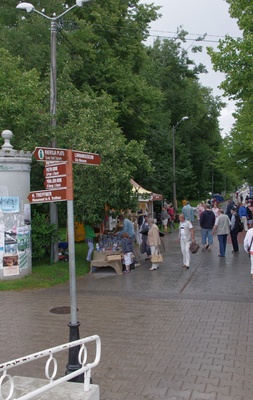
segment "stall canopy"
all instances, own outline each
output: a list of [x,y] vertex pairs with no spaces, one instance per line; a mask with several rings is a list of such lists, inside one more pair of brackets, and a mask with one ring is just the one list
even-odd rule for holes
[[139,205],[143,212],[143,213],[147,213],[152,215],[153,217],[154,213],[154,210],[153,205],[154,201],[163,201],[163,196],[160,194],[155,193],[144,188],[132,179],[130,179],[130,182],[132,186],[132,191],[136,193],[138,196]]

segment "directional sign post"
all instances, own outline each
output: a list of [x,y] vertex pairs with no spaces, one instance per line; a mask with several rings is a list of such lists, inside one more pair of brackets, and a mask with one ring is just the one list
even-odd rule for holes
[[32,204],[43,203],[51,202],[66,201],[67,199],[67,191],[65,186],[64,188],[47,190],[36,191],[32,192],[28,195],[28,199]]
[[33,154],[37,161],[53,161],[58,162],[63,161],[67,161],[67,157],[68,151],[67,149],[49,148],[43,147],[36,147],[33,153]]
[[65,175],[66,175],[66,163],[57,163],[59,164],[46,165],[44,169],[44,174],[45,178],[51,178],[60,176]]
[[81,164],[96,165],[100,165],[101,161],[101,158],[99,154],[85,152],[75,151],[77,150],[72,150],[72,161],[75,163]]
[[66,187],[67,181],[66,175],[62,176],[61,176],[50,178],[46,178],[44,182],[44,187],[45,185],[46,189],[50,189]]
[[[70,342],[79,338],[79,327],[80,323],[77,320],[76,285],[75,252],[74,223],[73,185],[73,169],[72,164],[75,163],[87,165],[100,165],[101,159],[98,154],[72,150],[40,147],[36,147],[33,153],[36,160],[46,163],[50,161],[49,165],[45,165],[44,173],[46,190],[31,192],[28,197],[29,201],[33,204],[40,203],[64,201],[67,200],[68,235],[69,264],[71,313],[71,322],[69,323],[70,333]],[[66,370],[71,372],[79,366],[78,355],[78,351],[69,351],[69,362]]]

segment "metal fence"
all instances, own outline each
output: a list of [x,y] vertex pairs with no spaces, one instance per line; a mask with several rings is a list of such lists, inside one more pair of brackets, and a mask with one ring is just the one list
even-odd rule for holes
[[[12,400],[15,388],[14,380],[9,371],[13,368],[40,359],[44,357],[48,357],[45,366],[45,376],[48,381],[48,383],[41,387],[35,390],[15,399],[16,400],[27,400],[32,399],[36,396],[45,392],[60,384],[68,381],[84,373],[84,391],[86,392],[90,391],[91,370],[98,365],[101,355],[101,341],[99,335],[94,335],[89,337],[70,342],[20,358],[5,363],[0,365],[0,372],[2,375],[0,378],[0,400]],[[78,357],[81,368],[55,380],[57,374],[58,364],[54,354],[79,346],[80,346]],[[88,353],[86,343],[95,342],[96,348],[94,361],[86,364]],[[3,385],[8,385],[8,393],[4,398],[2,394]]]

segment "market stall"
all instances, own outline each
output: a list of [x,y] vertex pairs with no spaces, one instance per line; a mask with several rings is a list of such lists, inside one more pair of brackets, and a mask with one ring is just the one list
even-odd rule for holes
[[115,236],[112,232],[107,234],[100,234],[99,239],[96,245],[96,249],[93,253],[93,258],[90,265],[90,273],[92,273],[94,267],[98,268],[102,267],[106,267],[111,266],[118,274],[122,274],[122,258],[121,237]]
[[142,210],[143,214],[148,214],[154,218],[156,219],[157,217],[157,209],[163,208],[162,207],[163,196],[160,194],[155,193],[148,190],[144,188],[132,179],[130,179],[130,183],[132,184],[132,188],[133,192],[137,193],[138,197],[139,207]]
[[122,274],[122,253],[123,252],[119,251],[103,250],[105,251],[94,251],[93,255],[93,259],[90,264],[90,274],[92,274],[93,270],[94,267],[98,268],[103,267],[111,267],[115,270],[117,274]]

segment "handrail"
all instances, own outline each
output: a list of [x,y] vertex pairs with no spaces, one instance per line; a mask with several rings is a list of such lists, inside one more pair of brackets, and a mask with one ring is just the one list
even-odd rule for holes
[[[14,392],[15,387],[13,377],[7,373],[13,368],[39,359],[45,357],[49,357],[45,366],[45,373],[46,377],[50,382],[42,387],[15,399],[16,400],[28,400],[64,382],[71,380],[79,375],[84,374],[84,391],[86,392],[90,390],[91,369],[98,365],[101,357],[101,341],[99,335],[94,335],[89,337],[70,342],[51,348],[16,359],[12,360],[0,365],[0,371],[2,375],[0,379],[0,400],[11,400]],[[81,368],[62,377],[55,380],[54,379],[57,373],[57,361],[53,356],[54,354],[80,345],[80,348],[78,358]],[[85,344],[96,341],[96,352],[94,361],[85,365],[87,358],[87,349]],[[9,392],[5,398],[2,396],[2,386],[8,382],[9,380]],[[51,362],[53,362],[53,371],[50,376],[49,369]]]

